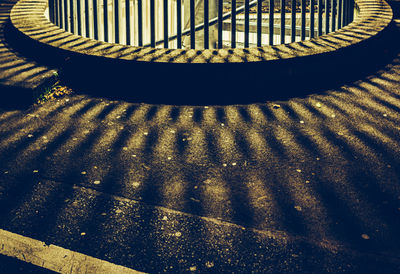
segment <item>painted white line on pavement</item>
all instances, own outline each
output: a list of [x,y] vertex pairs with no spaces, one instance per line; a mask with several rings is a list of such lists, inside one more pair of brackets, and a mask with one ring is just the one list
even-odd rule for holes
[[0,229],[0,254],[16,258],[23,261],[54,271],[61,273],[122,273],[126,274],[135,273],[143,273],[118,265],[102,260],[80,253],[76,252],[54,245],[47,245],[43,242],[37,240]]

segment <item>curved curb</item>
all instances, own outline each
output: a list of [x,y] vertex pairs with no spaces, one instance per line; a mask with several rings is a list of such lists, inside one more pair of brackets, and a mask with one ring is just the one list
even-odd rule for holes
[[45,66],[34,58],[23,55],[15,46],[13,34],[10,30],[11,25],[9,19],[11,10],[18,0],[3,0],[0,4],[0,85],[1,95],[0,102],[0,108],[5,109],[24,108],[33,103],[35,93],[41,92],[44,87],[52,83],[54,77],[55,69],[52,67]]
[[23,44],[30,45],[33,54],[39,56],[52,65],[61,68],[61,76],[71,88],[95,95],[155,104],[206,105],[246,104],[274,100],[283,100],[296,96],[302,96],[318,90],[327,90],[366,65],[358,64],[358,60],[370,60],[370,53],[381,35],[392,20],[392,10],[384,0],[355,0],[361,11],[356,20],[338,31],[310,40],[288,44],[245,49],[192,50],[147,48],[112,44],[81,37],[64,31],[50,22],[44,15],[47,0],[20,0],[11,12],[11,19],[17,36],[21,37]]
[[124,60],[143,62],[182,63],[256,63],[269,61],[295,58],[328,53],[360,43],[378,34],[389,25],[393,16],[390,6],[384,0],[354,0],[360,9],[359,15],[355,21],[340,30],[310,40],[281,45],[244,49],[239,48],[229,49],[195,50],[147,48],[121,45],[103,42],[75,35],[65,31],[48,21],[44,14],[47,4],[47,0],[20,0],[11,11],[11,20],[16,29],[37,42],[73,53]]

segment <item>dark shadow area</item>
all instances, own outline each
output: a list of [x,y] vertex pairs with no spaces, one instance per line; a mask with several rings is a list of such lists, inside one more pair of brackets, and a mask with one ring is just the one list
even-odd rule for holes
[[35,274],[46,274],[57,273],[50,270],[45,269],[32,264],[21,261],[15,258],[10,257],[2,255],[0,255],[0,271],[1,273],[20,274],[26,274],[30,273]]
[[34,103],[34,99],[33,98],[32,93],[29,93],[29,90],[22,88],[12,87],[0,85],[0,109],[7,110],[24,110],[28,108]]

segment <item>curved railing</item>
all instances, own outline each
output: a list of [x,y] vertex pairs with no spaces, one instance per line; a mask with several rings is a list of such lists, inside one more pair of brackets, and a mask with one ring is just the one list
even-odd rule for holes
[[49,0],[49,9],[48,13],[50,21],[61,28],[77,35],[102,41],[128,45],[173,48],[241,48],[247,48],[257,46],[283,44],[313,38],[340,29],[353,21],[354,0],[252,0],[145,0]]

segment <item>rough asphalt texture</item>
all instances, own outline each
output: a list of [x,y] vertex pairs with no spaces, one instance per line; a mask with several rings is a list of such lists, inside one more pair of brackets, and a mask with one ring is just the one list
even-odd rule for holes
[[139,103],[88,96],[82,92],[27,109],[0,110],[0,227],[4,229],[145,272],[325,273],[400,273],[400,47],[399,21],[392,26],[390,40],[381,47],[385,63],[356,81],[346,82],[337,88],[290,99],[257,104],[218,106],[181,106]]

